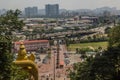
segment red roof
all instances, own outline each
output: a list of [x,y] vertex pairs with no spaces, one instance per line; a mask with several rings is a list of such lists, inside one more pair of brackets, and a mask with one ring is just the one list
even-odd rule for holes
[[64,65],[64,61],[60,61],[60,65]]
[[33,40],[27,41],[28,40],[24,41],[15,42],[15,44],[21,44],[21,42],[25,43],[23,44],[32,43],[42,42],[40,43],[44,42],[48,42],[48,40]]

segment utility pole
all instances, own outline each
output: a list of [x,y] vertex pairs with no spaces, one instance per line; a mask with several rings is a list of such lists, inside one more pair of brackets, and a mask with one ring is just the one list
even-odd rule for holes
[[54,55],[54,63],[53,61],[54,65],[54,75],[53,80],[55,80],[55,68],[56,70],[55,63],[55,52]]
[[[57,79],[56,78],[56,53],[54,53],[54,58],[53,62],[54,66],[53,75],[53,80]],[[57,46],[57,42],[54,41],[54,46]]]
[[56,64],[56,68],[59,68],[59,40],[57,38],[57,57],[56,61],[57,59]]

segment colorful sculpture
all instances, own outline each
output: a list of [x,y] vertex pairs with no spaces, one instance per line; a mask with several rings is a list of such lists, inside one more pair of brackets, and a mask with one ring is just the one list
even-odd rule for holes
[[30,73],[30,75],[32,75],[34,79],[34,80],[38,80],[38,69],[35,63],[34,64],[35,58],[35,57],[33,53],[32,52],[30,56],[27,56],[27,52],[23,43],[21,42],[19,51],[18,52],[18,56],[16,60],[17,61],[14,61],[15,64],[22,67],[24,69]]

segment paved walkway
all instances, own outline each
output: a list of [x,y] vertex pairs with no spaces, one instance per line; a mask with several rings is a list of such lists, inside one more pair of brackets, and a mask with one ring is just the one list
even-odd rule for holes
[[60,60],[59,65],[61,61],[62,63],[63,61],[63,68],[59,69],[61,68],[56,69],[56,64],[57,52],[56,54],[57,50],[56,52],[57,49],[57,47],[56,46],[52,46],[55,48],[56,48],[56,49],[52,50],[54,49],[51,49],[51,58],[47,64],[45,64],[41,63],[39,66],[39,76],[40,78],[38,79],[43,80],[53,80],[54,76],[54,71],[55,73],[55,80],[71,80],[67,78],[66,79],[65,73],[66,75],[66,67],[65,69],[66,65],[64,63],[64,53],[66,52],[66,48],[65,45],[60,45],[60,47],[59,56]]

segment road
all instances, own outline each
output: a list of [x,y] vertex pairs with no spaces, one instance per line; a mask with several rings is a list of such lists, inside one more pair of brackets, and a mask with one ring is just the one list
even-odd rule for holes
[[85,30],[81,30],[77,31],[72,31],[62,32],[54,33],[44,34],[41,36],[47,37],[49,37],[62,36],[74,34],[83,34],[90,33],[88,34],[96,33],[96,31],[91,31],[87,30],[89,31]]

